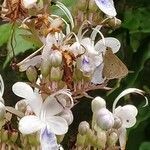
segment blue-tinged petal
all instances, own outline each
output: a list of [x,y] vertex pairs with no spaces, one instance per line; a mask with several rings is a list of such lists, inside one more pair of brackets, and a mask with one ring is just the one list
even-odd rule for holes
[[105,13],[107,15],[112,17],[116,16],[117,12],[116,14],[116,9],[115,8],[112,0],[95,0],[95,2],[101,11]]
[[101,64],[97,67],[96,67],[92,76],[91,82],[95,84],[99,84],[103,83],[105,79],[103,78],[102,73],[104,65],[103,63]]
[[80,69],[83,73],[85,76],[90,76],[93,72],[94,68],[95,70],[94,66],[94,62],[92,62],[91,58],[90,58],[86,56],[85,56],[81,58],[83,59],[82,60],[80,65]]
[[40,136],[41,148],[43,150],[58,150],[58,147],[60,146],[58,146],[56,137],[54,133],[50,131],[47,127],[46,127],[42,129],[41,132]]
[[46,116],[45,122],[46,122],[48,129],[50,129],[53,133],[57,135],[61,135],[65,134],[68,130],[68,125],[67,121],[63,118],[58,116],[51,116],[53,117]]
[[23,134],[29,134],[34,133],[42,129],[45,125],[41,120],[40,121],[38,117],[33,115],[28,115],[30,116],[24,116],[24,117],[20,119],[19,124],[19,131]]

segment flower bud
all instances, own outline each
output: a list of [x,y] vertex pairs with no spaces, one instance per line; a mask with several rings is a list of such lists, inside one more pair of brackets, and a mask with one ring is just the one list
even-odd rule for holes
[[31,134],[33,135],[27,135],[28,137],[28,141],[31,146],[38,146],[39,145],[39,141],[37,135],[35,134]]
[[49,57],[50,63],[51,66],[55,67],[59,67],[61,65],[62,61],[62,54],[57,50],[53,50],[55,51],[52,51]]
[[17,102],[15,106],[15,109],[24,113],[25,113],[27,109],[27,105],[25,101],[26,100],[21,100]]
[[116,144],[118,140],[118,136],[117,133],[114,132],[110,133],[110,134],[107,139],[107,143],[108,147],[114,147]]
[[71,110],[67,109],[63,111],[60,115],[60,116],[66,120],[69,126],[73,121],[73,115]]
[[84,121],[83,121],[79,124],[78,131],[81,135],[85,135],[89,129],[90,127],[88,122]]
[[111,27],[115,29],[120,27],[121,25],[121,20],[117,18],[110,18],[108,21],[108,25]]
[[101,129],[106,130],[111,129],[113,127],[114,123],[114,119],[113,115],[108,109],[104,108],[103,108],[99,110],[96,115],[96,120],[97,124]]
[[96,12],[94,11],[98,9],[95,3],[95,0],[89,0],[89,11],[92,12]]
[[46,59],[42,61],[41,66],[41,70],[42,76],[47,77],[49,75],[50,71],[50,63],[49,59]]
[[113,128],[118,129],[122,126],[122,121],[118,116],[114,115],[114,124]]
[[53,81],[60,81],[62,78],[62,74],[63,76],[62,72],[59,67],[55,68],[56,67],[52,67],[50,73],[50,80]]
[[84,136],[80,134],[78,134],[77,137],[76,143],[77,147],[80,147],[81,145],[81,147],[85,145],[86,136]]
[[22,2],[24,7],[27,9],[29,9],[35,6],[37,1],[38,0],[23,0]]
[[6,112],[6,109],[3,103],[1,101],[0,103],[0,119],[1,121],[4,117]]
[[106,132],[104,130],[100,130],[102,131],[98,132],[96,143],[96,147],[100,149],[105,149],[107,138]]
[[101,108],[105,108],[106,107],[106,103],[104,99],[98,96],[96,97],[92,100],[92,112],[96,112],[100,110]]
[[81,0],[83,1],[78,1],[76,8],[77,10],[77,8],[83,10],[85,10],[85,5],[87,4],[87,0]]
[[57,18],[53,20],[51,24],[51,28],[60,28],[63,24],[63,22],[61,18]]
[[82,71],[76,68],[74,71],[73,77],[74,81],[78,81],[77,82],[82,80],[83,79],[83,75]]
[[95,145],[97,138],[97,136],[95,136],[94,131],[93,132],[90,128],[89,131],[88,129],[86,135],[87,139],[85,144],[87,145],[91,144],[89,145]]
[[26,71],[26,75],[29,81],[33,83],[35,83],[37,79],[38,73],[37,75],[37,71],[34,66],[29,66],[31,67],[28,67]]

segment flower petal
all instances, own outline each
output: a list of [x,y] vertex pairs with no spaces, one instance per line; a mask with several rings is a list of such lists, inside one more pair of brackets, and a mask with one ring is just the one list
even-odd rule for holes
[[116,10],[113,4],[113,1],[111,0],[95,0],[95,2],[100,9],[102,11],[107,15],[112,16],[112,17],[116,16],[117,12],[116,14]]
[[120,106],[116,108],[114,114],[120,118],[122,122],[122,126],[126,128],[129,128],[135,125],[136,121],[136,116],[138,112],[137,108],[135,106],[131,105],[126,105],[122,107]]
[[90,55],[98,55],[98,52],[95,50],[93,41],[89,38],[84,38],[83,40],[82,38],[81,45],[86,49],[86,53]]
[[125,128],[119,128],[119,141],[121,149],[121,150],[125,150],[127,138],[127,132]]
[[106,47],[110,47],[112,49],[113,53],[115,53],[119,50],[121,45],[119,40],[115,38],[111,37],[106,37],[105,40],[105,44],[104,46],[103,40],[99,40],[95,45],[95,50],[99,52],[99,53],[104,52],[105,52],[106,48]]
[[66,109],[62,111],[59,116],[63,118],[67,121],[68,125],[70,125],[72,123],[74,118],[73,115],[72,111],[70,109]]
[[94,84],[99,84],[103,83],[105,79],[103,77],[102,73],[104,65],[103,63],[101,64],[97,67],[96,67],[92,76],[91,82]]
[[33,89],[27,84],[22,82],[18,82],[16,83],[12,86],[12,90],[14,93],[15,94],[20,97],[24,98],[28,100],[34,97]]
[[19,122],[19,131],[23,134],[29,134],[34,133],[38,131],[46,125],[40,121],[38,117],[33,115],[28,115],[30,116],[25,116],[22,118],[21,119]]
[[41,108],[42,110],[42,105],[43,101],[41,95],[35,91],[34,93],[34,97],[29,99],[28,98],[28,103],[30,106],[33,112],[38,116],[40,116]]
[[40,138],[41,146],[42,150],[57,150],[58,148],[57,139],[54,133],[53,133],[49,130],[46,128],[48,127],[44,128],[41,130]]
[[35,66],[41,63],[42,59],[41,60],[41,55],[37,55],[39,56],[36,56],[28,60],[23,63],[22,62],[19,66],[19,71],[24,72],[22,71],[28,70],[26,69],[30,66]]
[[64,100],[56,99],[57,97],[56,98],[51,96],[48,96],[45,100],[43,104],[41,114],[41,118],[45,117],[44,118],[46,117],[44,116],[52,116],[57,114],[61,112],[64,108],[66,104],[66,102]]
[[32,8],[33,6],[37,6],[36,5],[37,0],[23,0],[22,2],[24,7],[28,9]]
[[48,129],[50,129],[53,133],[57,135],[61,135],[65,134],[68,130],[68,125],[67,121],[63,118],[58,116],[53,116],[51,117],[47,116],[46,121],[46,122]]

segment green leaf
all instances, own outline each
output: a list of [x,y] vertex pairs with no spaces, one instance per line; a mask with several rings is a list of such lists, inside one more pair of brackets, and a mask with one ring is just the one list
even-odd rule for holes
[[130,9],[126,10],[125,14],[124,15],[124,21],[122,25],[125,29],[126,28],[130,30],[130,33],[139,33],[137,32],[145,33],[149,33],[150,31],[150,27],[149,14],[149,10],[150,12],[149,8],[145,8],[141,7],[142,8],[134,9]]
[[[26,40],[28,39],[26,38],[33,37],[30,32],[24,29],[16,28],[15,27],[14,36],[13,34],[13,39],[10,36],[7,47],[8,51],[7,57],[4,63],[3,67],[5,68],[6,66],[14,56],[12,55],[15,54],[15,56],[16,56],[27,51],[27,50],[36,49],[36,48],[42,46],[36,41],[38,40],[34,40],[35,38],[32,39],[32,38],[29,40],[30,39]],[[25,39],[24,36],[27,36]],[[12,39],[12,41],[10,40]],[[13,45],[13,49],[12,47]]]
[[143,142],[140,146],[139,150],[150,150],[150,142]]
[[11,32],[11,26],[13,25],[9,24],[2,24],[4,25],[0,25],[0,46],[1,46],[6,43],[8,42]]

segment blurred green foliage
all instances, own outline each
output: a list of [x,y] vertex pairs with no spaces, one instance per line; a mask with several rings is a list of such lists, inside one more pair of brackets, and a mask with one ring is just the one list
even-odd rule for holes
[[[116,0],[115,3],[117,9],[118,15],[117,17],[122,20],[122,26],[118,29],[111,32],[109,36],[113,36],[117,38],[121,41],[122,45],[121,49],[119,53],[119,57],[126,63],[130,71],[132,71],[126,78],[122,80],[119,87],[112,93],[107,96],[105,92],[97,91],[92,95],[98,94],[106,98],[106,99],[111,107],[113,100],[120,92],[126,88],[130,87],[134,87],[139,88],[145,90],[149,98],[150,92],[150,18],[150,6],[148,0]],[[34,39],[34,37],[31,37],[29,33],[20,29],[15,30],[13,39],[11,39],[11,35],[14,27],[10,24],[5,24],[0,25],[0,72],[3,76],[5,81],[6,86],[8,87],[5,91],[5,97],[8,101],[7,103],[14,105],[15,103],[12,99],[11,88],[12,84],[19,79],[24,80],[24,75],[20,75],[14,71],[10,69],[10,59],[13,57],[12,52],[12,48],[10,44],[12,40],[14,44],[13,50],[15,54],[19,57],[23,55],[27,51],[32,51],[36,48],[40,46],[36,40],[30,41],[30,38]],[[150,128],[150,107],[148,106],[144,108],[140,105],[142,101],[138,100],[142,98],[133,96],[133,103],[139,108],[139,112],[137,124],[133,128],[129,130],[128,135],[129,135],[128,139],[127,148],[129,150],[150,150]],[[74,109],[74,114],[77,114],[78,110],[83,115],[76,115],[81,117],[80,119],[75,117],[75,122],[79,123],[82,120],[86,119],[91,116],[90,111],[90,102],[82,102],[81,106],[77,105]],[[76,1],[72,0],[61,0],[70,8],[74,5]],[[77,124],[72,124],[70,131],[68,137],[70,137],[77,128]],[[57,14],[61,14],[61,11],[57,11],[57,9],[53,8]],[[24,33],[29,35],[25,37],[21,35]],[[88,113],[85,112],[88,110]],[[76,126],[76,128],[73,127]]]

